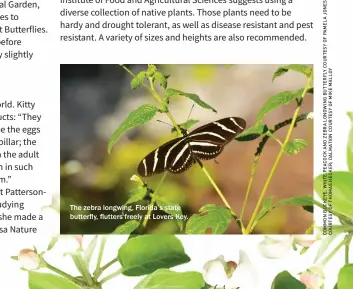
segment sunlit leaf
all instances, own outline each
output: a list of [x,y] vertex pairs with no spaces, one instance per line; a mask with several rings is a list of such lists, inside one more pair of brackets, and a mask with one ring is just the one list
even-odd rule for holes
[[337,287],[340,289],[351,289],[352,287],[353,266],[353,264],[347,264],[341,268],[339,272],[338,277]]
[[175,272],[165,269],[160,269],[149,275],[139,282],[135,289],[196,289],[201,289],[205,284],[202,275],[198,272]]
[[[195,120],[191,119],[192,120],[188,120],[188,121],[181,124],[179,126],[186,130],[187,130],[192,126],[199,122],[199,120]],[[176,132],[176,130],[174,126],[171,131],[174,132]]]
[[136,220],[130,220],[125,223],[117,227],[112,233],[113,234],[126,234],[126,235],[130,234],[138,227],[140,223]]
[[312,74],[312,69],[309,67],[305,65],[297,64],[293,64],[295,65],[291,65],[280,67],[277,70],[273,75],[273,79],[274,81],[277,77],[281,76],[290,70],[293,71],[295,71],[303,74],[308,77]]
[[152,119],[154,117],[158,110],[158,108],[153,105],[147,104],[141,106],[137,109],[131,112],[129,115],[123,122],[120,126],[114,133],[111,137],[108,144],[108,153],[110,154],[112,148],[116,141],[120,138],[121,134],[138,126],[146,123]]
[[172,235],[145,235],[139,236],[130,239],[120,247],[118,254],[119,261],[122,266],[124,275],[129,276],[140,276],[152,273],[158,269],[165,268],[170,268],[190,261],[189,257],[185,252],[183,247],[179,239]]
[[263,201],[262,208],[256,219],[256,222],[260,221],[268,212],[272,209],[273,197],[269,197]]
[[128,205],[139,201],[143,200],[147,193],[147,188],[143,187],[139,187],[134,190],[130,192],[130,196],[131,195],[128,200],[124,203],[124,205]]
[[62,288],[69,289],[77,289],[81,288],[81,287],[70,281],[60,276],[52,274],[44,273],[40,273],[32,271],[31,271],[27,273],[29,274],[28,282],[29,288],[30,289],[64,289]]
[[268,130],[267,126],[265,125],[258,125],[260,126],[252,127],[251,127],[247,129],[240,134],[235,137],[236,140],[241,141],[250,141],[258,138],[262,135],[266,133]]
[[347,114],[349,117],[351,121],[351,128],[348,136],[347,151],[347,161],[348,169],[349,171],[353,171],[353,112],[348,112]]
[[272,284],[271,289],[306,289],[306,286],[301,282],[295,278],[287,271],[283,271],[277,275],[274,280]]
[[353,172],[347,171],[335,171],[335,172],[323,174],[315,178],[314,182],[314,186],[315,190],[318,194],[324,203],[327,203],[328,207],[332,205],[332,209],[353,220]]
[[164,92],[166,93],[166,97],[169,99],[170,97],[180,95],[188,98],[192,100],[197,104],[202,107],[207,109],[211,109],[212,111],[217,112],[214,108],[205,102],[201,100],[199,96],[195,94],[182,92],[182,91],[170,88],[169,88]]
[[158,197],[157,195],[156,200],[157,204],[161,210],[174,217],[177,222],[180,229],[181,232],[183,229],[183,214],[180,206],[179,205],[172,202],[171,202],[164,197]]
[[212,204],[213,205],[205,205],[199,210],[199,214],[195,214],[191,216],[186,225],[186,234],[203,234],[211,230],[211,234],[220,234],[224,233],[227,229],[230,223],[232,218],[230,210],[228,208],[224,207],[217,206]]
[[134,89],[139,88],[142,84],[146,76],[146,72],[144,71],[142,71],[138,73],[136,77],[134,77],[131,81],[131,88]]
[[296,155],[302,151],[304,149],[308,147],[308,142],[302,139],[295,139],[292,141],[288,142],[284,149],[287,154],[290,155]]
[[167,88],[167,81],[168,75],[167,77],[162,73],[158,71],[157,70],[154,74],[154,76],[155,80],[159,82],[161,86],[165,89]]
[[282,105],[285,105],[290,103],[296,99],[301,97],[303,93],[304,89],[300,89],[296,91],[284,91],[270,97],[260,110],[257,116],[256,121],[256,126],[260,124],[265,115],[274,110]]

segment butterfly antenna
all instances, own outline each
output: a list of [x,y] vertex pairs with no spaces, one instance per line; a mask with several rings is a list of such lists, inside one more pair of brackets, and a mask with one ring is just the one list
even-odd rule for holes
[[188,117],[187,120],[188,121],[191,115],[193,109],[195,105],[196,104],[193,104]]
[[172,125],[166,122],[159,120],[156,121],[162,123],[163,123],[168,125],[172,127],[174,127]]

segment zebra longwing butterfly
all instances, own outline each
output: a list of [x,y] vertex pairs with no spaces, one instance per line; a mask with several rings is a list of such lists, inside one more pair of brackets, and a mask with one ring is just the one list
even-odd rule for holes
[[189,134],[183,129],[183,136],[172,140],[159,147],[147,155],[140,163],[137,170],[140,176],[147,177],[167,171],[174,173],[181,173],[189,169],[195,162],[199,162],[199,160],[208,160],[216,158],[223,150],[224,146],[234,139],[234,137],[244,131],[247,122],[244,119],[236,117],[227,117],[211,123],[209,123],[196,129]]

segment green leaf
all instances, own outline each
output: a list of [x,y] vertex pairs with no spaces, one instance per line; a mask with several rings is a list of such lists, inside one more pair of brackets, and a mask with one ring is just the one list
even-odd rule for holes
[[306,206],[313,206],[314,201],[313,196],[308,195],[310,196],[305,196],[295,197],[283,199],[279,201],[276,203],[276,207],[280,206],[281,205],[287,205]]
[[173,203],[167,200],[166,198],[157,196],[156,199],[157,204],[161,210],[174,217],[177,222],[180,229],[181,232],[183,229],[183,214],[181,208],[178,204]]
[[[195,120],[191,119],[192,120],[188,120],[188,121],[181,124],[179,126],[186,130],[188,130],[190,127],[199,122],[199,120]],[[176,132],[176,130],[174,126],[171,131],[174,132]]]
[[237,136],[235,138],[236,140],[241,141],[250,141],[258,138],[262,135],[266,133],[268,131],[268,127],[265,125],[258,125],[260,126],[252,127],[251,127],[247,129]]
[[130,239],[120,247],[118,254],[118,259],[122,266],[124,275],[129,276],[139,276],[149,274],[158,269],[165,268],[169,268],[189,262],[190,260],[189,256],[185,253],[184,249],[179,239],[172,235],[144,235],[143,236],[139,236]]
[[352,287],[353,266],[353,264],[347,264],[341,268],[339,272],[338,277],[337,287],[340,289],[351,289]]
[[312,69],[305,65],[295,64],[294,65],[290,65],[281,67],[280,66],[277,70],[273,75],[273,82],[277,77],[281,76],[290,70],[298,72],[304,74],[307,78],[308,76],[309,78],[312,73]]
[[62,288],[69,289],[79,289],[80,287],[74,283],[60,276],[52,274],[44,273],[40,273],[32,271],[28,272],[29,277],[28,281],[29,289],[64,289]]
[[338,287],[337,282],[334,287],[334,289],[338,289]]
[[306,286],[301,282],[295,278],[287,271],[283,271],[276,276],[272,284],[271,289],[306,289]]
[[353,112],[348,112],[347,114],[349,117],[352,123],[351,124],[351,128],[348,136],[347,151],[347,161],[348,169],[349,171],[353,171]]
[[147,193],[147,188],[145,187],[139,187],[134,190],[130,191],[130,195],[131,195],[127,201],[123,204],[126,205],[131,204],[137,202],[141,200],[143,200]]
[[330,207],[332,204],[332,209],[353,220],[353,172],[345,171],[335,171],[335,172],[323,174],[315,178],[314,183],[314,188],[317,193],[325,204],[326,202]]
[[296,155],[301,152],[304,148],[308,147],[308,142],[302,139],[295,139],[292,141],[288,142],[284,149],[285,151],[288,155],[292,155],[294,154]]
[[212,234],[220,234],[224,233],[227,229],[230,223],[232,218],[230,210],[226,207],[222,207],[211,204],[212,205],[205,205],[199,210],[199,214],[195,214],[191,216],[186,225],[186,234],[204,234],[208,229],[212,229]]
[[132,79],[131,84],[131,88],[134,89],[139,88],[142,84],[146,76],[146,72],[144,71],[142,71],[138,73],[137,76]]
[[166,98],[168,99],[173,96],[177,95],[181,95],[188,98],[192,100],[200,106],[206,109],[210,109],[215,112],[217,112],[213,107],[201,100],[199,96],[195,94],[182,92],[182,91],[170,88],[168,88],[165,92]]
[[139,282],[135,288],[136,289],[201,289],[205,284],[202,275],[198,272],[175,272],[165,269],[160,269],[149,275]]
[[140,223],[136,220],[131,220],[117,227],[112,233],[113,234],[126,234],[126,235],[130,234],[138,227]]
[[114,133],[110,139],[109,141],[108,148],[109,155],[112,149],[112,148],[116,141],[120,138],[121,134],[138,126],[146,123],[152,119],[154,117],[158,110],[158,108],[153,105],[147,104],[141,106],[137,109],[131,112],[129,115],[123,122],[120,126]]
[[321,242],[320,247],[316,255],[314,263],[316,263],[325,253],[330,245],[339,234],[331,234],[333,235],[329,235],[324,238],[323,239]]
[[161,86],[165,89],[167,88],[167,78],[169,78],[165,76],[165,75],[158,71],[157,70],[154,74],[154,76],[155,80],[159,82]]
[[95,249],[97,244],[98,238],[98,236],[94,236],[94,237],[89,244],[88,248],[84,251],[84,260],[87,265],[88,269],[89,268],[90,262]]
[[263,201],[262,208],[258,215],[256,219],[256,222],[258,222],[272,209],[273,197],[269,197]]
[[304,90],[305,89],[300,89],[296,91],[284,91],[277,94],[273,96],[271,96],[260,110],[257,116],[256,121],[256,126],[260,124],[265,115],[282,105],[284,105],[288,104],[296,99],[301,97]]

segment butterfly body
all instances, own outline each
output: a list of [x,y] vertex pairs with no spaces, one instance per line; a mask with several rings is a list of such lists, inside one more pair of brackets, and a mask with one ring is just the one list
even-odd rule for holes
[[183,129],[183,137],[176,138],[162,145],[147,155],[140,163],[138,167],[138,171],[139,175],[146,177],[161,173],[165,171],[169,171],[173,173],[181,173],[189,169],[193,164],[199,160],[208,160],[216,158],[223,150],[224,146],[232,140],[245,129],[246,123],[244,119],[236,117],[230,117],[209,123],[196,129],[189,134]]

